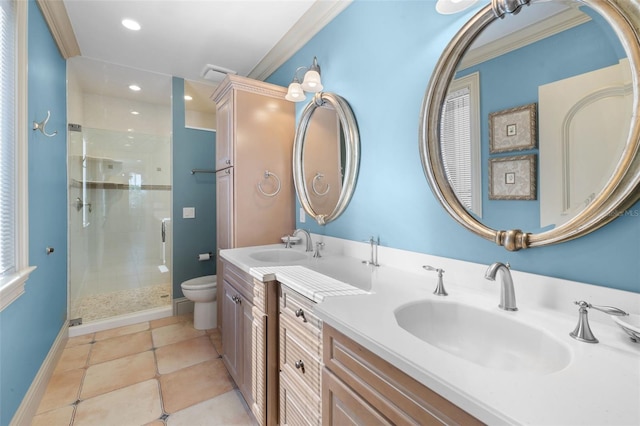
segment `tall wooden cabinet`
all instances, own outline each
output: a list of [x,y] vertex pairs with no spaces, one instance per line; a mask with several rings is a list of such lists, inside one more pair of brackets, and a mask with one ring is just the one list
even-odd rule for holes
[[[295,128],[295,113],[294,104],[285,100],[286,88],[242,77],[229,75],[211,96],[217,107],[216,162],[217,250],[277,243],[283,235],[289,234],[295,229],[295,196],[292,174],[292,153]],[[253,282],[247,274],[222,259],[217,255],[217,281],[218,323],[221,328],[223,344],[223,360],[260,425],[273,425],[277,423],[277,348],[266,344],[267,339],[277,339],[276,283]]]
[[[283,235],[291,233],[295,228],[295,194],[292,175],[292,153],[295,128],[295,109],[293,103],[285,100],[286,88],[240,76],[228,75],[211,96],[217,108],[216,157],[217,207],[217,250],[223,249],[277,243]],[[218,275],[218,299],[219,307],[222,300],[222,277]],[[217,321],[222,321],[220,308]],[[220,270],[220,259],[218,255],[218,270]]]

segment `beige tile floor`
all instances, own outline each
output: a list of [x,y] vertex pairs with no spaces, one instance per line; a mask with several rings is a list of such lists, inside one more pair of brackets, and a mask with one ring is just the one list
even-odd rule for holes
[[112,426],[141,425],[163,426],[255,425],[245,403],[221,360],[221,338],[218,330],[199,331],[193,328],[190,315],[162,319],[70,338],[51,378],[32,424],[36,426],[80,425]]

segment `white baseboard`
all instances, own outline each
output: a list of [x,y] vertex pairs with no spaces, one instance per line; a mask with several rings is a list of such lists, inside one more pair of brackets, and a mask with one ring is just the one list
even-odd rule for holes
[[174,299],[173,303],[174,307],[174,313],[178,316],[183,315],[194,312],[194,302],[190,300],[185,297],[181,297],[183,298]]
[[10,425],[15,426],[31,424],[32,420],[36,413],[47,386],[68,339],[69,329],[67,320],[65,321],[58,335],[52,345],[46,357],[10,423]]

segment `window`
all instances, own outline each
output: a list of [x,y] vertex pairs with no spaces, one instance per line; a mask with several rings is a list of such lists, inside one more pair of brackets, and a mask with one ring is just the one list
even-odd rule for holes
[[440,136],[442,144],[442,158],[446,175],[450,184],[462,205],[478,217],[482,217],[482,201],[480,151],[481,147],[479,125],[480,121],[479,102],[479,74],[475,73],[452,81],[447,95],[442,113]]
[[27,168],[26,71],[26,24],[27,2],[18,0],[0,0],[0,192],[0,311],[24,292],[24,283],[33,269],[28,266],[27,229]]

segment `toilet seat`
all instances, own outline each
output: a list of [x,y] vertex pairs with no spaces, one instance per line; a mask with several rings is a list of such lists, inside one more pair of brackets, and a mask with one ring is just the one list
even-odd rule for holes
[[207,276],[203,276],[184,281],[181,285],[182,289],[192,290],[205,289],[216,288],[216,275],[208,275]]

